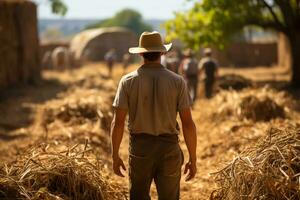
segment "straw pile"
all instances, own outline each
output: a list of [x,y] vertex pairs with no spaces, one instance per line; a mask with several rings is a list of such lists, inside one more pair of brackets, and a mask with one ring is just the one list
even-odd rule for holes
[[95,89],[90,91],[82,93],[78,92],[78,94],[72,95],[67,95],[65,98],[48,102],[48,103],[44,108],[42,115],[42,124],[47,125],[59,120],[64,123],[71,125],[78,124],[83,124],[87,122],[96,122],[99,118],[101,122],[101,127],[105,130],[109,130],[111,121],[112,120],[111,103],[104,101],[100,95]]
[[220,188],[214,191],[211,195],[211,199],[259,199],[263,200],[272,199],[286,199],[293,200],[300,199],[300,125],[289,125],[288,127],[281,129],[272,127],[267,131],[268,136],[263,140],[253,147],[246,150],[240,156],[236,158],[228,165],[223,169],[214,174],[215,180]]
[[45,145],[41,148],[34,148],[27,154],[17,161],[17,163],[11,166],[2,166],[0,173],[0,199],[45,199],[84,200],[122,199],[126,199],[124,189],[113,183],[109,179],[108,175],[104,176],[102,164],[98,161],[93,161],[85,156],[89,150],[86,145],[80,150],[77,145],[64,151],[57,153],[57,151],[52,152],[48,152],[48,146]]
[[229,117],[233,118],[237,118],[239,120],[250,120],[255,122],[258,121],[268,121],[275,118],[284,118],[291,112],[291,108],[290,108],[293,104],[292,99],[284,92],[279,92],[275,90],[274,90],[267,87],[259,89],[247,89],[239,92],[233,91],[222,91],[214,98],[213,102],[218,109],[217,111],[213,113],[213,118],[217,117],[221,119],[225,119]]
[[285,116],[283,107],[280,106],[274,101],[268,97],[266,97],[262,99],[260,99],[254,96],[247,96],[243,98],[242,98],[240,103],[239,116],[242,118],[251,119],[254,121],[268,121],[274,118],[284,118],[284,115]]
[[251,87],[253,85],[251,81],[251,80],[248,79],[240,75],[232,74],[222,75],[218,80],[218,87],[224,90],[231,90],[229,89],[237,90],[241,90],[245,88]]

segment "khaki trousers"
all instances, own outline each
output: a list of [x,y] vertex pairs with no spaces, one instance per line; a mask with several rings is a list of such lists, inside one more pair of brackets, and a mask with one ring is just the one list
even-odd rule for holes
[[130,151],[129,160],[129,168],[130,190],[130,200],[151,200],[149,193],[152,180],[155,182],[159,200],[178,200],[179,198],[180,185],[181,171],[181,167],[183,163],[183,155],[179,145],[177,135],[167,136],[153,136],[145,134],[141,134],[134,136],[130,137],[129,153]]

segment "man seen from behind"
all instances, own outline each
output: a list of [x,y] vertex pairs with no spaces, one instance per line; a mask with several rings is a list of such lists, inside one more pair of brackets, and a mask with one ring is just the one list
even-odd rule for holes
[[161,37],[158,32],[145,32],[140,36],[139,47],[134,47],[129,49],[130,53],[142,55],[143,59],[143,63],[137,70],[122,77],[116,95],[113,105],[115,109],[111,131],[112,149],[113,169],[115,174],[124,178],[121,168],[126,169],[124,164],[119,155],[119,150],[123,136],[126,115],[129,114],[128,123],[128,129],[130,134],[129,141],[129,176],[130,186],[129,190],[131,200],[151,200],[149,193],[151,184],[154,179],[158,195],[159,200],[178,200],[179,198],[181,171],[181,167],[183,163],[183,155],[178,142],[179,127],[176,120],[178,112],[181,118],[183,134],[189,154],[189,159],[185,166],[186,181],[191,180],[196,174],[197,169],[196,164],[196,148],[197,142],[195,125],[192,119],[190,106],[191,102],[186,84],[182,77],[168,70],[161,65],[161,55],[165,53],[171,48],[171,44],[163,45]]
[[218,65],[216,61],[212,57],[212,51],[210,48],[206,48],[205,50],[204,48],[204,57],[200,60],[199,64],[200,74],[205,74],[204,84],[205,90],[205,94],[206,98],[210,98],[212,97],[214,85],[218,75]]

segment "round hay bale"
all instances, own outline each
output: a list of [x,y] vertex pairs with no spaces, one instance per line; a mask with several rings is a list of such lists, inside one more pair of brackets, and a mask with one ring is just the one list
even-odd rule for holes
[[255,146],[244,151],[240,156],[235,158],[228,166],[213,174],[219,188],[212,193],[210,199],[214,200],[249,199],[259,199],[263,200],[274,199],[283,199],[298,200],[300,196],[299,184],[300,176],[300,125],[289,125],[291,126],[281,129],[272,127],[266,132],[267,136]]
[[231,90],[229,89],[237,90],[241,90],[245,88],[251,87],[253,86],[252,81],[240,75],[232,74],[226,74],[228,75],[224,75],[219,78],[217,83],[219,88],[223,89],[224,90]]
[[137,45],[138,39],[136,35],[131,31],[125,28],[119,27],[107,27],[105,28],[101,28],[86,30],[76,35],[72,40],[70,44],[70,51],[74,59],[75,65],[80,65],[86,61],[104,61],[104,56],[110,49],[115,48],[117,56],[117,61],[122,61],[123,55],[128,52],[128,48]]

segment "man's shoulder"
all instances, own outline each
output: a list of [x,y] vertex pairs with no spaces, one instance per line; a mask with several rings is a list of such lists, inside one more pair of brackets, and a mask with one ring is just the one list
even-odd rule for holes
[[200,62],[203,62],[201,63],[206,62],[207,62],[211,60],[209,57],[204,57],[202,58],[201,58]]
[[181,87],[181,84],[182,86],[185,82],[184,78],[182,78],[184,77],[174,72],[167,69],[166,68],[166,73],[169,75],[163,77],[170,79],[168,80],[170,81],[176,85],[177,87]]
[[205,64],[210,63],[208,64],[214,63],[212,64],[217,65],[217,61],[213,58],[207,57],[205,57],[201,59],[200,62],[201,64]]
[[121,78],[121,81],[124,82],[122,83],[127,82],[133,79],[138,76],[137,70],[134,71],[129,73],[125,75]]
[[166,69],[166,70],[170,77],[178,81],[184,80],[182,79],[184,78],[180,75],[170,70]]

